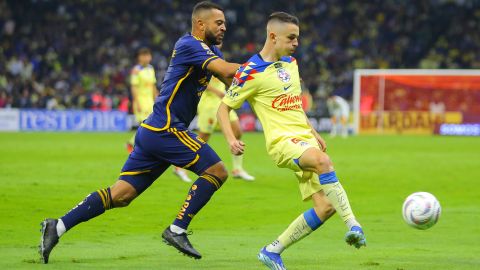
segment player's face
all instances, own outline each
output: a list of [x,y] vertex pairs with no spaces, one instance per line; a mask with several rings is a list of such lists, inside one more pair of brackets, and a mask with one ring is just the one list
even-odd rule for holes
[[205,22],[205,39],[209,44],[214,45],[218,45],[222,43],[226,29],[225,18],[224,13],[220,10],[212,9],[209,16]]
[[299,44],[298,40],[299,36],[299,27],[292,23],[286,23],[285,26],[278,30],[276,37],[275,44],[275,49],[278,55],[283,56],[288,55],[292,55],[295,51]]
[[152,55],[150,54],[142,54],[140,55],[139,56],[139,63],[142,65],[146,65],[150,63],[152,59]]

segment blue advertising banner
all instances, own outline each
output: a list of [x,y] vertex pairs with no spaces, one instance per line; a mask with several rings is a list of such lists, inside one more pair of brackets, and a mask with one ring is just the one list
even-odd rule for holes
[[23,131],[78,131],[107,131],[111,132],[116,131],[128,131],[130,127],[128,116],[125,112],[115,111],[98,111],[76,110],[53,111],[49,110],[20,110],[20,130]]
[[438,134],[442,135],[461,136],[480,136],[480,124],[441,124],[438,130]]

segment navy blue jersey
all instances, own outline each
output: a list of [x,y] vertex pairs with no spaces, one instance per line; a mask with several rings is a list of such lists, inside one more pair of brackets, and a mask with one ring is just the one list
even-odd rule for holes
[[209,47],[200,39],[189,33],[183,36],[176,42],[168,68],[161,86],[159,96],[156,98],[153,112],[141,125],[146,128],[155,131],[162,131],[171,127],[175,127],[181,129],[187,129],[190,123],[196,115],[198,103],[203,92],[206,88],[213,74],[207,70],[207,65],[213,60],[219,58],[223,59],[223,55],[217,47],[213,45]]

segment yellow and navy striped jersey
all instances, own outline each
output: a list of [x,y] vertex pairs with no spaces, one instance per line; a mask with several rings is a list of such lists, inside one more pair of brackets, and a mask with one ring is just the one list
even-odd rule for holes
[[205,90],[213,74],[206,69],[210,62],[218,58],[223,58],[222,53],[215,45],[209,46],[200,39],[189,33],[180,38],[175,44],[170,63],[161,86],[159,96],[156,98],[153,113],[142,124],[143,127],[156,131],[161,131],[173,127],[180,129],[187,129],[190,123],[196,115],[198,103],[202,94]]
[[265,62],[258,53],[240,67],[235,76],[231,85],[222,101],[231,108],[239,108],[244,101],[247,100],[256,114],[262,124],[264,131],[268,149],[279,140],[284,137],[306,134],[311,134],[311,129],[306,119],[305,114],[302,108],[301,87],[300,79],[297,62],[292,56],[283,56],[279,61],[273,62]]

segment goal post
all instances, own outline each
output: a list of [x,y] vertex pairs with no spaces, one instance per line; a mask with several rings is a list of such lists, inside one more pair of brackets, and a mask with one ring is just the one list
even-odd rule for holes
[[443,124],[480,124],[480,70],[453,69],[449,70],[413,69],[360,69],[355,71],[354,76],[353,103],[354,133],[359,134],[433,134]]

